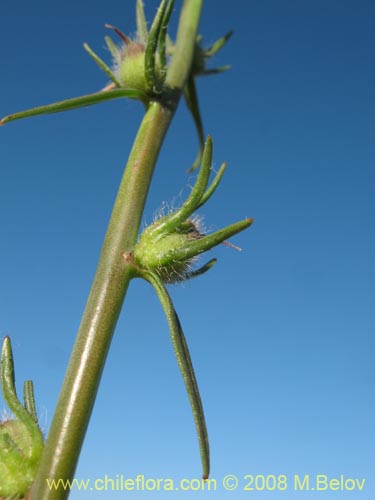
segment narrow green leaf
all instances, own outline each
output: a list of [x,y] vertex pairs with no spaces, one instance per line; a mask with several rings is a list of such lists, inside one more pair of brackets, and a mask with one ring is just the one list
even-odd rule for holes
[[87,43],[84,43],[83,46],[86,51],[93,59],[97,64],[107,75],[118,88],[121,88],[122,86],[120,82],[111,70],[105,63],[98,55],[94,53]]
[[233,35],[233,31],[230,31],[225,35],[221,38],[216,41],[212,46],[205,50],[205,56],[207,57],[211,57],[217,53],[227,42],[231,37]]
[[186,104],[190,112],[194,122],[198,136],[199,146],[199,151],[197,157],[192,166],[189,170],[191,172],[197,168],[201,162],[204,144],[204,133],[202,120],[199,107],[199,103],[194,77],[193,75],[190,75],[187,81],[186,85],[184,89],[184,96]]
[[167,0],[162,0],[155,17],[148,35],[147,43],[145,51],[145,76],[147,88],[150,93],[153,93],[157,91],[156,84],[155,55],[158,41],[159,34],[163,20],[167,4]]
[[147,23],[145,15],[143,0],[137,0],[136,9],[136,19],[137,33],[143,43],[146,43],[148,35]]
[[203,469],[203,478],[207,479],[209,475],[210,464],[209,453],[209,443],[203,407],[195,374],[187,344],[180,322],[172,301],[164,285],[159,277],[153,273],[148,272],[144,272],[142,276],[145,279],[153,286],[158,296],[165,313],[169,326],[171,339],[178,365],[183,378],[191,406],[197,432]]
[[108,91],[99,92],[61,101],[23,111],[7,116],[0,121],[0,125],[3,125],[11,121],[38,115],[55,113],[92,105],[109,100],[119,98],[128,98],[137,99],[146,102],[148,97],[141,91],[133,89],[125,89],[121,88]]

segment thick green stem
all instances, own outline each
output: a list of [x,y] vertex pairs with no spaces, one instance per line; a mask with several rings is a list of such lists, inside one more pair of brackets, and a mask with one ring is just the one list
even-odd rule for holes
[[102,372],[112,337],[132,274],[132,270],[123,257],[124,253],[132,250],[136,241],[146,198],[158,154],[187,78],[191,65],[195,39],[203,0],[184,0],[178,33],[176,52],[167,76],[168,92],[168,100],[166,104],[155,102],[150,104],[137,135],[125,169],[104,242],[97,269],[71,357],[44,451],[39,472],[31,493],[31,500],[62,500],[68,498],[69,492],[61,487],[57,490],[49,488],[47,480],[72,479],[73,477],[97,392]]

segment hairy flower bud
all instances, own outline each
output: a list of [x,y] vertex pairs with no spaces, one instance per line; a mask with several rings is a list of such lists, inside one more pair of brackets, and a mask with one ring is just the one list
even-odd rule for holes
[[[135,41],[129,41],[128,45],[125,44],[120,54],[120,61],[117,62],[117,66],[115,69],[115,74],[117,74],[119,80],[124,87],[139,90],[146,92],[147,90],[147,85],[145,75],[145,47],[142,43]],[[160,81],[160,65],[156,57],[155,66],[155,70],[157,82],[155,82],[155,86]]]
[[199,220],[193,213],[209,199],[217,188],[227,165],[221,166],[209,188],[208,183],[212,158],[212,138],[208,136],[202,156],[201,168],[189,196],[180,208],[163,216],[145,229],[141,235],[139,240],[132,253],[132,258],[140,276],[142,276],[142,271],[157,273],[164,283],[172,283],[190,278],[206,272],[217,261],[212,260],[200,269],[192,271],[191,266],[198,256],[250,226],[253,220],[248,218],[207,235],[200,227]]
[[[154,90],[149,88],[149,83],[146,77],[146,65],[148,37],[147,34],[145,39],[141,38],[131,39],[120,30],[114,26],[106,24],[107,28],[111,29],[122,39],[122,46],[116,46],[112,40],[107,36],[105,40],[114,60],[114,75],[118,83],[121,87],[140,91],[145,93]],[[161,70],[159,57],[153,51],[152,58],[152,75],[153,77],[152,86],[156,89],[161,82]]]
[[166,283],[174,283],[182,281],[188,277],[191,271],[191,267],[197,257],[176,257],[176,252],[188,247],[189,243],[204,236],[199,227],[199,223],[195,220],[188,219],[175,228],[173,232],[169,232],[155,235],[154,232],[158,224],[158,221],[153,224],[144,230],[134,250],[133,258],[136,264],[141,268],[157,272],[161,279]]
[[121,61],[118,68],[119,78],[124,87],[145,90],[145,71],[144,64],[145,47],[140,43],[132,42],[127,46],[125,46],[121,54]]

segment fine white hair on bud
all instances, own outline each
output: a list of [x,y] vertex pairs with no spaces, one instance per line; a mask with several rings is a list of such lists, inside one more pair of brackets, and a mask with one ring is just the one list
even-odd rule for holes
[[191,242],[199,239],[204,236],[203,227],[200,216],[194,215],[194,216],[180,224],[171,232],[169,231],[163,232],[155,237],[153,235],[154,229],[158,226],[158,222],[162,217],[155,221],[143,231],[137,244],[134,250],[134,262],[141,268],[156,272],[163,281],[168,284],[180,282],[188,279],[193,270],[194,264],[198,261],[198,256],[175,258],[174,254],[187,246]]

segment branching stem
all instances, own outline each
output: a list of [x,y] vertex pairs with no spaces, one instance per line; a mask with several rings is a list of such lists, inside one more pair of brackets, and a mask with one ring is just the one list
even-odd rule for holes
[[153,102],[149,105],[137,135],[124,172],[105,238],[97,269],[68,367],[62,389],[50,429],[38,475],[33,487],[30,500],[65,500],[70,492],[61,488],[54,490],[49,488],[46,479],[72,479],[74,474],[95,399],[106,358],[113,334],[133,271],[131,266],[122,258],[123,254],[132,250],[136,241],[147,194],[158,155],[190,70],[197,31],[203,0],[184,0],[178,31],[176,50],[167,75],[168,99],[162,102]]

